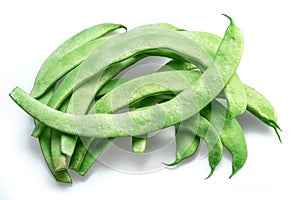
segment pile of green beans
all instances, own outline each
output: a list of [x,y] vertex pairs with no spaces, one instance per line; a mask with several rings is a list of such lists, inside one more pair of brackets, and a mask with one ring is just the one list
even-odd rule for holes
[[[279,128],[275,111],[269,101],[261,94],[247,85],[243,84],[236,72],[242,56],[243,48],[243,35],[232,19],[225,15],[230,20],[230,24],[222,38],[206,32],[187,31],[168,24],[153,24],[141,26],[128,31],[125,26],[118,24],[100,24],[84,30],[73,36],[56,49],[46,60],[42,65],[36,77],[33,88],[29,95],[17,86],[10,94],[11,98],[25,111],[35,119],[35,127],[31,136],[38,138],[39,143],[46,162],[52,174],[58,182],[73,183],[67,169],[75,170],[79,175],[85,175],[101,154],[115,138],[128,136],[132,138],[132,153],[144,153],[147,149],[147,134],[170,126],[175,126],[176,151],[176,160],[171,163],[163,163],[167,166],[173,166],[178,164],[183,160],[195,154],[202,138],[208,149],[208,159],[211,171],[207,178],[211,176],[222,159],[223,148],[227,149],[232,156],[232,172],[231,177],[245,164],[247,157],[247,148],[244,133],[236,117],[242,114],[247,110],[267,125],[274,129],[280,141]],[[158,72],[134,78],[115,78],[126,69],[135,63],[149,56],[157,56],[166,57],[171,60],[160,68]],[[114,33],[119,29],[126,29],[125,33]],[[228,106],[220,103],[219,99],[225,99]],[[126,108],[130,110],[123,112],[119,112]]]

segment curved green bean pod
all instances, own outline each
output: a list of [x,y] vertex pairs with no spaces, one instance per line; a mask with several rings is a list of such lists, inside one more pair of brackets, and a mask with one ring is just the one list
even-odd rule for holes
[[223,150],[222,145],[217,129],[207,120],[203,117],[198,114],[183,122],[183,126],[187,129],[195,133],[197,133],[198,136],[204,140],[206,144],[208,149],[208,153],[209,157],[208,157],[211,170],[211,171],[207,178],[209,178],[213,173],[215,169],[220,162],[222,158],[222,156]]
[[243,131],[238,122],[223,105],[216,101],[213,101],[212,103],[199,113],[204,116],[216,128],[220,134],[220,137],[223,145],[228,149],[232,156],[232,173],[230,177],[232,177],[238,170],[242,168],[246,161],[247,157],[247,148],[245,139]]
[[39,139],[40,147],[47,165],[55,179],[57,180],[55,181],[66,183],[72,183],[72,180],[67,170],[57,171],[56,171],[54,166],[53,163],[51,151],[51,140],[52,134],[51,129],[46,129],[43,135],[42,135],[37,139]]
[[249,87],[245,87],[246,92],[248,97],[248,102],[247,109],[255,116],[263,122],[268,125],[274,128],[280,142],[281,142],[281,138],[277,130],[281,130],[277,123],[277,116],[275,111],[272,105],[271,104],[263,95],[252,88],[248,86]]
[[[172,52],[171,56],[176,53],[187,59],[193,60],[195,64],[199,65],[201,62],[203,66],[207,66],[211,65],[211,60],[202,49],[191,40],[174,31],[158,28],[139,28],[111,38],[100,44],[91,56],[78,67],[72,71],[68,77],[62,82],[50,100],[48,106],[55,108],[59,107],[62,102],[73,92],[74,88],[76,88],[88,79],[92,77],[96,77],[95,74],[99,73],[103,73],[106,68],[111,69],[112,67],[107,68],[112,64],[118,63],[135,55],[154,51],[152,50],[159,50],[158,55],[160,55],[165,52]],[[90,91],[98,88],[96,81],[91,82],[95,84],[90,85]],[[94,97],[93,91],[88,94],[93,97]],[[109,78],[106,82],[112,78],[114,76],[109,76]],[[80,98],[75,98],[80,100],[84,96],[80,96]],[[76,89],[72,96],[76,95]],[[176,40],[176,44],[172,42]],[[119,48],[123,46],[125,48]],[[38,135],[39,133],[34,134]]]
[[[158,105],[152,106],[146,109],[124,113],[114,114],[74,115],[57,111],[33,99],[20,89],[16,87],[9,95],[27,112],[35,118],[49,126],[67,133],[83,136],[92,137],[113,137],[130,135],[134,136],[153,131],[178,123],[183,120],[188,118],[197,113],[216,97],[224,87],[234,73],[239,63],[243,48],[243,43],[242,34],[232,21],[228,28],[217,52],[214,63],[205,71],[197,83],[196,83],[189,89],[183,91],[171,100]],[[191,102],[189,98],[195,94],[199,94],[195,96],[195,102]],[[165,115],[165,121],[163,124],[160,117]],[[230,47],[231,51],[229,53],[227,47]],[[217,73],[221,77],[216,77]],[[88,63],[95,59],[91,59]],[[189,107],[186,106],[188,102]],[[187,96],[189,99],[187,102]],[[174,109],[176,107],[179,109]]]
[[165,165],[170,166],[174,166],[178,164],[183,160],[190,157],[196,152],[200,142],[200,137],[195,133],[185,129],[181,127],[180,130],[177,128],[175,137],[176,141],[176,160],[173,162],[169,164],[164,163]]
[[[86,29],[78,33],[66,41],[55,50],[45,61],[37,74],[33,89],[32,88],[31,95],[35,98],[41,96],[46,90],[42,88],[43,84],[42,84],[44,80],[53,79],[46,74],[50,72],[60,72],[63,67],[58,70],[53,70],[53,68],[58,62],[60,60],[64,57],[70,53],[88,42],[96,39],[119,28],[127,28],[120,24],[115,24],[107,23],[105,24],[100,24]],[[85,46],[82,50],[86,50]],[[76,58],[76,56],[72,56],[72,58]],[[48,87],[49,89],[49,84]]]
[[[237,74],[235,74],[224,88],[226,98],[229,108],[230,111],[233,116],[237,116],[243,114],[246,109],[247,105],[247,95],[245,91],[244,86]],[[180,33],[190,38],[196,42],[203,48],[207,51],[209,55],[213,58],[215,57],[217,49],[222,39],[219,37],[215,35],[209,33],[203,32],[198,32],[182,31]],[[192,65],[190,65],[189,68],[192,68]]]
[[[66,155],[62,152],[61,143],[61,137],[62,133],[59,131],[48,127],[45,129],[51,129],[52,133],[51,142],[51,155],[53,160],[53,164],[56,171],[66,170],[67,159]],[[65,112],[68,106],[69,101],[68,100],[64,102],[60,109],[60,111]]]

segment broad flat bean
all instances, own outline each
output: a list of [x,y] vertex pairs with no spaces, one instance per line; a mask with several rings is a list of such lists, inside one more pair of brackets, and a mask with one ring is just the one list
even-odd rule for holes
[[[40,83],[44,80],[50,78],[52,78],[47,75],[49,72],[53,72],[53,68],[58,62],[60,60],[71,52],[75,50],[88,42],[96,39],[119,28],[125,28],[126,30],[126,27],[120,24],[115,24],[108,23],[104,24],[100,24],[86,29],[80,32],[72,37],[66,41],[55,50],[45,61],[41,67],[36,77],[34,86],[31,92],[31,96],[35,97],[36,98],[42,95],[45,91],[46,90],[41,89],[42,84]],[[60,72],[60,70],[55,70],[55,72]],[[74,59],[77,56],[73,56]]]
[[[227,101],[229,108],[230,111],[233,116],[237,116],[243,114],[246,109],[247,105],[247,96],[245,91],[244,86],[237,74],[235,74],[227,84],[224,89]],[[208,33],[202,32],[198,32],[182,31],[180,33],[190,38],[199,44],[199,46],[200,46],[205,49],[212,58],[214,58],[219,45],[222,39],[219,37],[215,35]],[[192,68],[192,64],[188,67]]]
[[[210,64],[208,68],[203,74],[197,83],[189,89],[183,91],[171,100],[158,105],[152,106],[146,109],[118,114],[109,114],[79,115],[63,114],[33,99],[20,89],[16,88],[9,94],[21,107],[35,118],[51,127],[55,128],[67,133],[84,136],[93,137],[113,137],[130,135],[134,136],[153,131],[175,124],[194,115],[207,105],[213,99],[218,95],[235,72],[241,57],[243,46],[242,34],[232,21],[227,29],[224,38],[221,43],[217,52],[213,65]],[[186,101],[187,96],[189,98],[197,93],[195,102]],[[93,64],[94,59],[86,59],[87,63]],[[165,116],[165,123],[161,124],[161,116]],[[110,58],[108,57],[106,61],[109,62]],[[231,51],[227,51],[230,46]],[[187,107],[187,103],[192,106]],[[132,126],[128,126],[129,121]],[[80,80],[85,79],[82,76]],[[93,123],[95,119],[97,123]],[[154,31],[150,36],[153,36]],[[217,73],[219,76],[215,77]],[[165,39],[171,39],[162,37]],[[176,107],[179,109],[174,109]]]
[[231,177],[245,164],[247,157],[247,148],[245,139],[243,131],[238,122],[223,105],[216,101],[214,101],[199,113],[204,116],[218,131],[220,133],[220,137],[223,145],[228,149],[232,156],[232,172]]

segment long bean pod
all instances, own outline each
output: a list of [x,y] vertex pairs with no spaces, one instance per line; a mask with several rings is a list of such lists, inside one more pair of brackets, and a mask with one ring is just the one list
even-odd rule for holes
[[[61,74],[61,70],[66,67],[56,67],[57,63],[59,66],[61,62],[57,62],[62,58],[68,56],[68,53],[72,55],[72,51],[76,51],[75,56],[69,56],[70,60],[76,58],[76,54],[77,54],[76,50],[82,46],[87,45],[80,49],[84,52],[90,48],[93,43],[87,43],[98,38],[117,29],[122,28],[127,28],[120,24],[115,24],[107,23],[105,24],[100,24],[86,29],[80,32],[72,37],[66,41],[61,45],[53,52],[51,54],[45,61],[39,71],[36,77],[34,86],[30,94],[36,98],[42,95],[49,88],[49,84],[45,84],[42,82],[46,81],[53,80],[52,73],[53,71],[54,77],[56,73]],[[47,75],[51,72],[51,76]],[[64,71],[70,71],[69,69]],[[46,88],[42,87],[46,85]]]
[[[231,19],[230,25],[228,28],[217,52],[213,65],[211,64],[201,77],[198,82],[194,84],[191,88],[183,91],[170,101],[141,110],[118,114],[100,114],[86,115],[82,116],[69,114],[63,114],[35,100],[29,96],[19,88],[15,88],[10,95],[24,110],[37,119],[51,127],[55,128],[64,132],[76,135],[94,137],[113,137],[130,135],[133,136],[157,130],[177,123],[192,116],[206,106],[213,99],[218,95],[235,72],[241,58],[243,47],[243,42],[242,35]],[[186,105],[186,96],[192,96],[195,92],[196,104],[187,108]],[[165,116],[165,123],[162,124],[159,116]],[[135,122],[132,126],[126,126],[130,121]],[[85,61],[88,63],[95,61],[93,56],[90,61]],[[33,107],[40,108],[38,113]],[[151,117],[154,114],[158,119]],[[228,46],[230,46],[231,51],[228,51]],[[175,106],[179,110],[173,110]],[[85,79],[81,76],[80,80]],[[214,84],[209,82],[213,80]],[[208,57],[203,60],[208,60]],[[220,75],[217,78],[216,74]],[[188,56],[190,54],[186,52]]]
[[[11,98],[25,111],[34,118],[36,126],[32,135],[39,138],[40,146],[46,162],[55,179],[60,182],[71,183],[71,178],[67,170],[67,156],[70,156],[69,168],[74,170],[81,175],[85,175],[110,142],[118,137],[132,136],[132,152],[137,153],[144,153],[147,145],[147,133],[175,125],[176,135],[176,161],[167,165],[172,166],[193,155],[199,146],[200,139],[204,140],[208,148],[208,158],[211,171],[207,178],[211,176],[221,160],[223,151],[222,144],[227,148],[232,156],[232,172],[231,177],[245,164],[247,157],[247,148],[243,131],[235,117],[242,114],[246,109],[266,124],[273,127],[281,142],[275,110],[267,99],[254,89],[242,83],[236,72],[243,50],[243,37],[240,31],[231,18],[225,15],[231,22],[222,38],[212,34],[203,32],[189,32],[166,23],[156,24],[150,24],[135,28],[127,32],[111,36],[104,35],[124,26],[119,24],[104,24],[89,28],[72,37],[55,50],[44,62],[36,78],[34,86],[30,94],[17,87],[10,94]],[[132,79],[112,79],[134,63],[151,55],[167,57],[172,59],[156,73]],[[218,102],[218,97],[227,99],[228,109]],[[121,111],[127,107],[129,111]]]

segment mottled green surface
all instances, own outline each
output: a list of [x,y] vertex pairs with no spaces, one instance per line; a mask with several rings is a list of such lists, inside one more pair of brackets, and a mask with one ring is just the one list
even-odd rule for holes
[[[55,50],[45,61],[41,67],[36,77],[34,86],[30,94],[35,98],[39,97],[45,93],[50,86],[51,86],[65,74],[71,70],[75,66],[84,60],[91,52],[95,47],[99,43],[103,41],[102,39],[98,40],[97,39],[104,35],[113,31],[120,28],[127,28],[120,24],[115,24],[107,23],[93,26],[82,31],[72,37],[66,41]],[[95,40],[97,42],[89,42]]]
[[[70,183],[71,179],[67,171],[67,156],[70,156],[69,168],[74,170],[81,175],[85,175],[110,142],[117,137],[132,136],[132,153],[144,153],[147,146],[147,133],[174,125],[176,129],[176,161],[167,165],[172,166],[193,155],[199,146],[200,139],[204,140],[208,149],[208,158],[211,171],[208,177],[212,175],[221,160],[223,149],[222,144],[228,149],[232,156],[232,172],[231,177],[245,164],[247,157],[247,149],[244,134],[235,116],[241,115],[247,109],[264,123],[274,128],[279,138],[276,114],[270,102],[262,95],[250,87],[243,84],[236,73],[243,52],[243,38],[241,32],[229,17],[230,23],[223,38],[204,32],[190,32],[165,23],[144,25],[124,33],[111,36],[101,37],[108,33],[124,26],[117,24],[102,24],[83,31],[70,39],[54,51],[44,63],[36,79],[34,87],[30,96],[20,88],[15,88],[10,94],[13,100],[35,119],[36,126],[33,132],[33,136],[38,137],[42,151],[49,169],[57,181]],[[167,57],[173,59],[156,73],[132,79],[111,80],[125,69],[143,58],[151,55]],[[228,109],[219,103],[215,98],[227,98]],[[69,72],[68,76],[54,90],[54,84]],[[125,108],[131,108],[129,112],[115,113]]]

